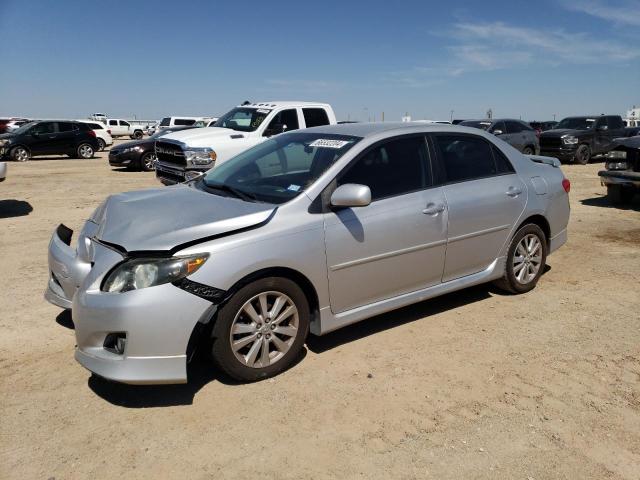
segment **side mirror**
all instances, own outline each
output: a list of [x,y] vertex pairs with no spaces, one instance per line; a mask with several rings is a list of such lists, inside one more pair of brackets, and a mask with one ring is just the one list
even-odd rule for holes
[[368,186],[357,184],[345,184],[340,186],[332,193],[330,201],[331,206],[336,207],[361,207],[369,205],[371,202],[371,191]]
[[492,133],[497,136],[502,135],[503,133],[503,131],[499,129],[495,129],[497,130],[493,130]]

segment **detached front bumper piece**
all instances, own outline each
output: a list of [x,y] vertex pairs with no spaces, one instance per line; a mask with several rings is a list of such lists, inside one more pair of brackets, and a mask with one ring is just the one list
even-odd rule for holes
[[61,223],[54,232],[50,241],[48,253],[49,275],[48,285],[44,295],[46,300],[55,305],[65,309],[71,309],[73,296],[82,281],[87,275],[91,268],[91,263],[81,260],[74,249],[70,246],[73,231]]
[[605,185],[622,185],[640,187],[640,172],[637,172],[625,170],[604,170],[597,173],[601,178],[601,182]]

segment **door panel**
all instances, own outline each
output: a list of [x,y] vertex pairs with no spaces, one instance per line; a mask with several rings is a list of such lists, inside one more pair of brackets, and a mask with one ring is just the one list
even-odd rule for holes
[[30,129],[31,136],[31,140],[29,147],[33,155],[43,155],[55,153],[56,151],[58,139],[58,135],[55,122],[42,122]]
[[[440,207],[446,206],[442,187],[425,190],[375,201],[367,207],[349,208],[325,214],[325,238],[332,312],[337,313],[440,283],[444,265],[447,229],[447,210],[437,211]],[[422,212],[428,209],[433,212],[428,214]]]
[[527,196],[525,185],[516,174],[510,174],[462,182],[445,186],[444,191],[449,211],[448,241],[443,282],[482,271],[496,259],[512,228],[524,210]]

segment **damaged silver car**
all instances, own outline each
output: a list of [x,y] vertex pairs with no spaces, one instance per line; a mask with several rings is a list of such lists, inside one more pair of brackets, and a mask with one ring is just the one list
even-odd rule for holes
[[77,343],[75,359],[97,375],[125,383],[177,383],[187,381],[187,362],[196,346],[206,340],[216,365],[233,378],[248,382],[276,375],[291,366],[302,351],[308,333],[321,335],[372,316],[469,286],[492,281],[513,294],[533,290],[544,270],[547,256],[566,242],[569,215],[568,184],[556,159],[523,155],[497,137],[475,129],[439,124],[384,124],[329,125],[278,135],[242,153],[190,182],[165,188],[111,195],[90,217],[71,248],[73,232],[61,224],[54,233],[49,246],[49,282],[45,297],[52,303],[72,310]]

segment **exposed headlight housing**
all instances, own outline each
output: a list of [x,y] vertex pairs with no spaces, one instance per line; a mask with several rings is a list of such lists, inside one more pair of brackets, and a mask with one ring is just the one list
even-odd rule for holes
[[185,158],[188,166],[203,166],[212,164],[216,160],[217,156],[215,151],[210,148],[206,147],[204,148],[190,148],[184,151]]
[[143,149],[139,146],[133,146],[135,147],[130,147],[126,148],[121,152],[123,153],[127,153],[135,151],[140,151]]
[[0,139],[0,146],[4,146],[10,143],[10,140],[4,139]]
[[195,273],[205,262],[209,255],[205,253],[186,256],[163,258],[147,258],[131,259],[122,263],[110,272],[103,283],[101,290],[105,292],[118,293],[174,282]]
[[579,140],[578,139],[577,137],[570,135],[564,135],[561,137],[564,144],[569,145],[573,145],[577,144]]
[[606,169],[609,170],[627,170],[628,166],[627,162],[607,162],[606,165]]
[[614,150],[609,152],[606,155],[607,158],[612,159],[626,159],[627,157],[627,151]]

